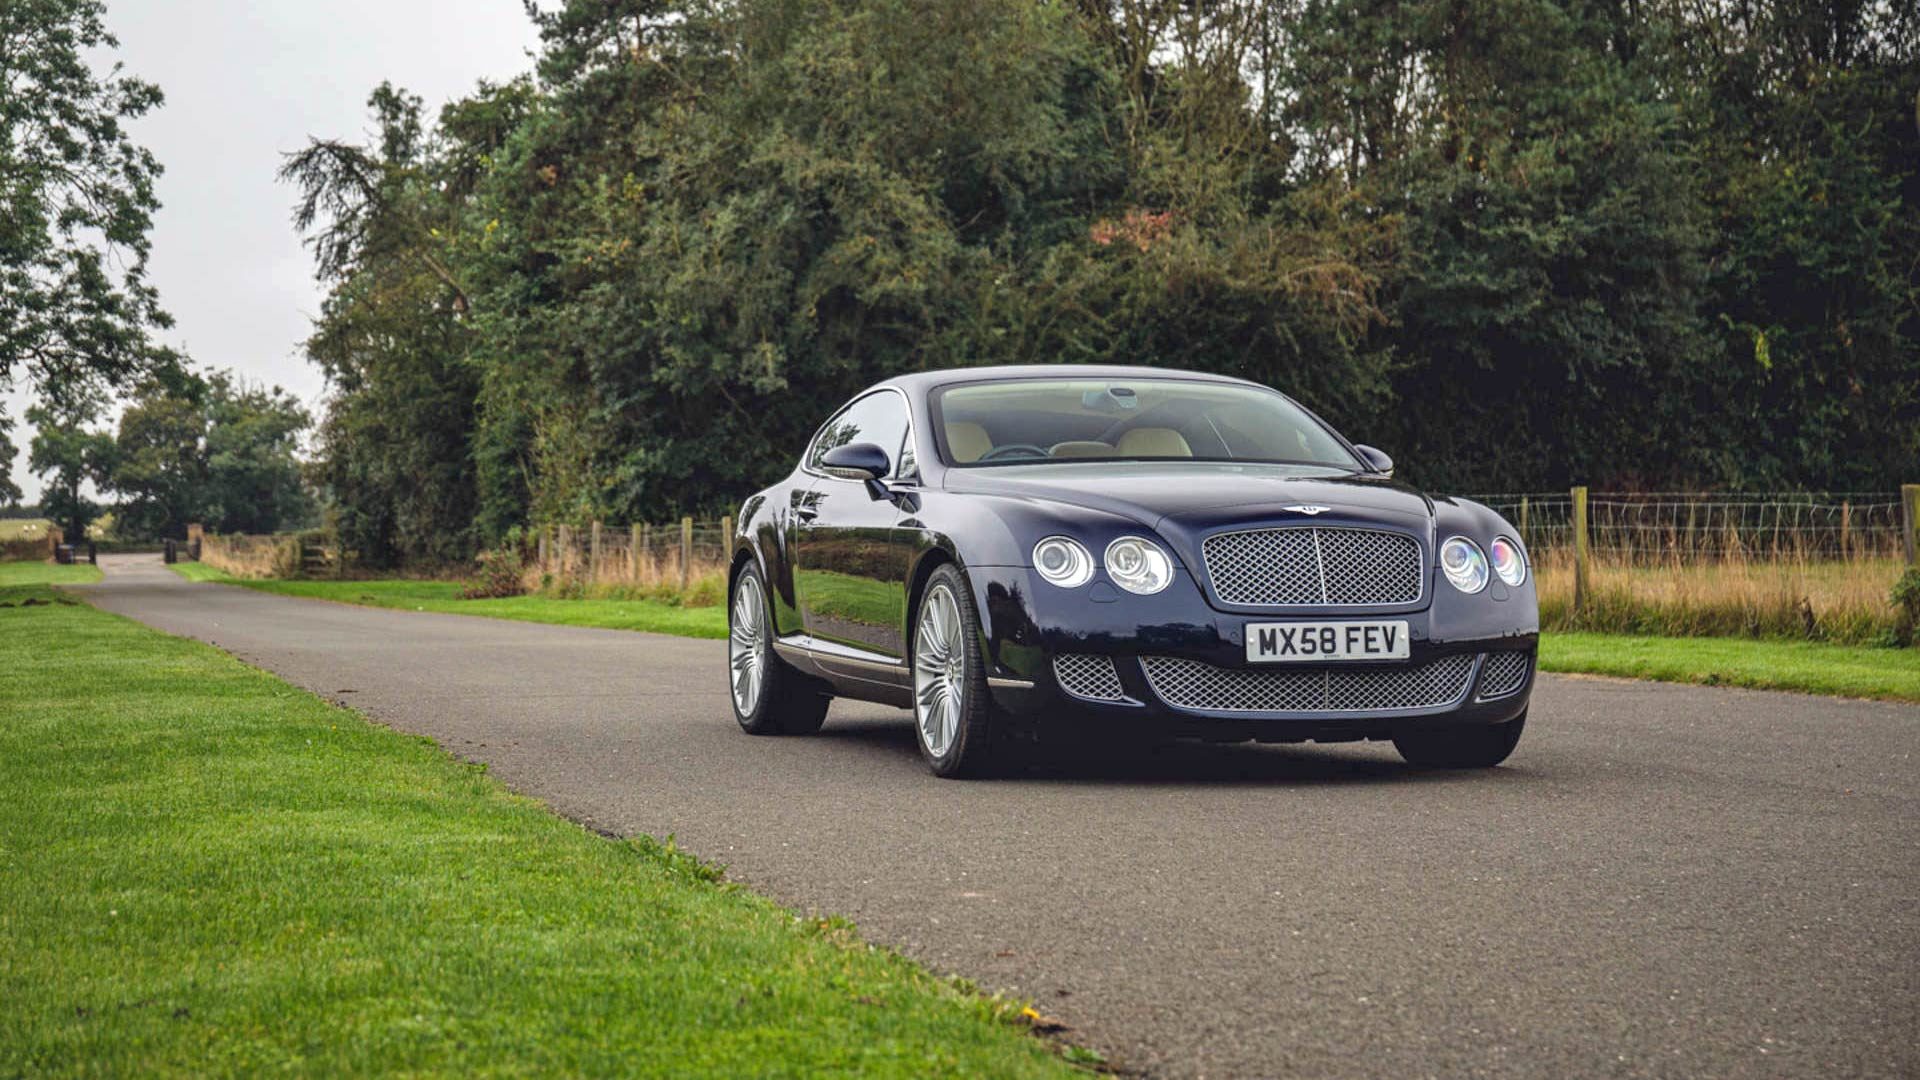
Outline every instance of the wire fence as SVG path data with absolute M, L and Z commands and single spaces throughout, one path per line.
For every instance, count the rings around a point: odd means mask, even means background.
M 697 520 L 689 518 L 675 524 L 612 526 L 594 522 L 582 527 L 557 526 L 541 530 L 535 545 L 533 570 L 543 579 L 618 587 L 684 586 L 725 569 L 730 551 L 731 518 Z
M 1595 559 L 1639 565 L 1708 563 L 1734 560 L 1756 562 L 1844 560 L 1903 558 L 1908 524 L 1899 492 L 1781 492 L 1729 494 L 1697 493 L 1589 493 L 1587 500 L 1588 549 Z M 1573 495 L 1569 492 L 1471 495 L 1512 521 L 1536 562 L 1571 559 L 1575 531 Z

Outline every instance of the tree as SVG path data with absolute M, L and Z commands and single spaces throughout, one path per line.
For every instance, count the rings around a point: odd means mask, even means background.
M 174 361 L 170 354 L 151 345 L 149 333 L 170 324 L 146 278 L 151 218 L 158 205 L 153 184 L 161 169 L 150 153 L 133 142 L 125 125 L 161 104 L 162 96 L 155 86 L 112 70 L 105 78 L 94 73 L 87 54 L 113 49 L 118 42 L 105 30 L 101 0 L 12 0 L 0 6 L 0 388 L 25 372 L 46 397 L 83 393 L 82 385 L 123 383 L 139 373 Z
M 95 394 L 68 394 L 56 399 L 41 402 L 27 409 L 27 419 L 36 429 L 30 448 L 30 468 L 45 481 L 42 504 L 48 517 L 65 530 L 68 540 L 81 542 L 99 507 L 83 493 L 86 485 L 97 481 L 110 466 L 113 444 L 111 436 L 88 430 L 87 425 L 97 420 L 104 402 Z
M 269 533 L 306 523 L 313 513 L 295 453 L 298 435 L 310 424 L 305 410 L 283 390 L 246 385 L 224 371 L 182 380 L 151 380 L 143 384 L 123 411 L 102 485 L 121 496 L 115 507 L 116 527 L 122 535 L 140 538 L 183 538 L 188 523 L 200 522 L 220 532 Z
M 0 411 L 0 506 L 14 506 L 23 499 L 23 492 L 12 478 L 12 468 L 18 453 L 18 448 L 11 438 L 12 418 Z

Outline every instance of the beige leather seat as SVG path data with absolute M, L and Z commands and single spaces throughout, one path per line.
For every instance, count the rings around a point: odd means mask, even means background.
M 1174 429 L 1161 427 L 1143 427 L 1129 430 L 1122 435 L 1117 445 L 1118 455 L 1125 457 L 1174 457 L 1189 458 L 1193 456 L 1190 446 L 1181 434 Z
M 977 461 L 993 448 L 992 438 L 981 424 L 967 421 L 948 421 L 945 426 L 948 446 L 957 463 L 969 463 Z
M 1079 458 L 1102 458 L 1115 456 L 1115 447 L 1105 442 L 1092 440 L 1073 440 L 1057 443 L 1048 451 L 1052 457 L 1064 459 Z

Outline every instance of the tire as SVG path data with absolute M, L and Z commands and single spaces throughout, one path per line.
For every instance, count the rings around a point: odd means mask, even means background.
M 1394 736 L 1393 741 L 1398 751 L 1408 763 L 1418 768 L 1451 769 L 1489 768 L 1498 765 L 1508 758 L 1517 745 L 1526 724 L 1526 713 L 1503 724 L 1479 726 L 1458 726 L 1406 732 Z
M 750 563 L 736 576 L 729 600 L 729 695 L 740 728 L 752 735 L 807 735 L 818 731 L 823 724 L 832 697 L 780 658 L 772 647 L 772 610 L 764 579 L 757 566 Z
M 978 616 L 964 574 L 949 563 L 936 569 L 929 579 L 913 617 L 910 658 L 914 682 L 914 723 L 917 743 L 931 772 L 943 778 L 976 777 L 990 774 L 995 763 L 998 720 L 987 683 Z

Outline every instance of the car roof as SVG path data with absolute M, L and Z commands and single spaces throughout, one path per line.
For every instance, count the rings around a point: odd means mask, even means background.
M 1216 374 L 1177 369 L 1127 365 L 1040 365 L 1009 365 L 946 369 L 898 375 L 876 384 L 874 388 L 893 386 L 912 393 L 923 393 L 937 386 L 1041 377 L 1123 380 L 1150 377 L 1167 377 L 1233 384 L 1258 385 L 1247 380 Z

